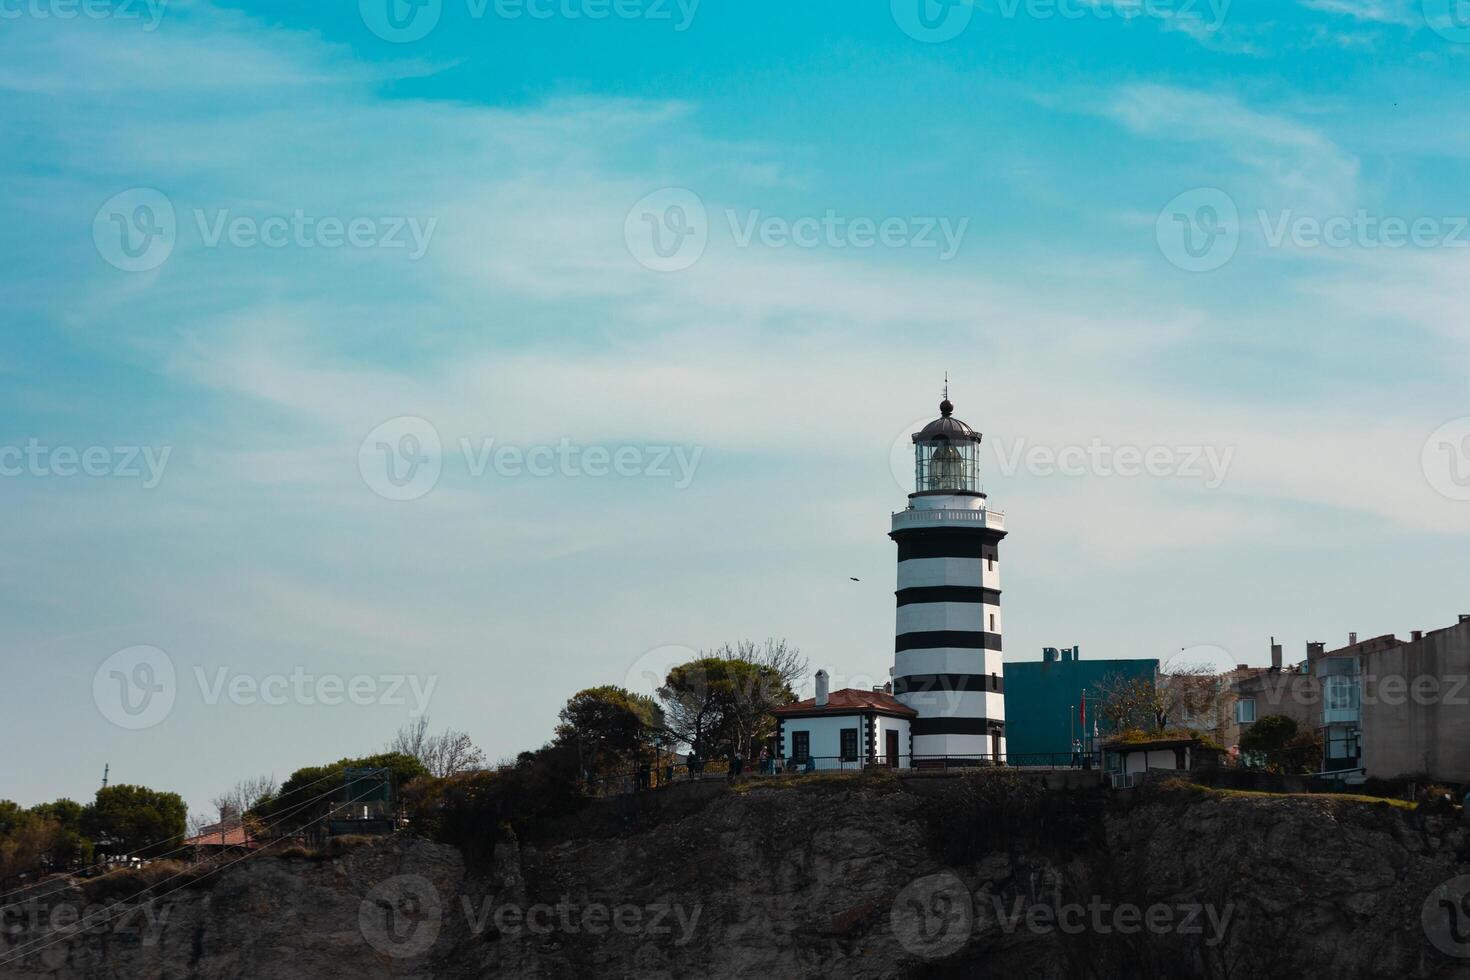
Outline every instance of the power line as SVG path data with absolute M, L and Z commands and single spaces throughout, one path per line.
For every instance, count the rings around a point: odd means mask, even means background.
M 327 780 L 341 776 L 346 770 L 340 770 L 328 774 L 287 792 L 280 797 L 274 798 L 277 802 Z M 46 880 L 22 887 L 4 895 L 0 895 L 0 901 L 52 884 L 54 880 Z M 158 855 L 151 856 L 149 860 L 161 860 L 173 854 L 189 849 L 194 845 L 182 844 L 175 848 Z M 133 849 L 135 852 L 145 851 L 149 848 L 161 845 L 173 840 L 174 835 Z M 107 866 L 108 862 L 103 861 L 69 872 L 76 875 Z M 0 906 L 0 913 L 26 903 L 21 902 Z M 312 799 L 319 799 L 328 794 L 322 794 Z M 107 779 L 104 775 L 104 787 Z
M 263 853 L 270 844 L 265 844 L 260 848 L 232 861 L 220 865 L 168 891 L 155 895 L 140 905 L 131 905 L 124 907 L 100 920 L 88 922 L 86 915 L 72 926 L 69 933 L 44 941 L 38 939 L 11 951 L 9 955 L 0 960 L 0 966 L 7 965 L 64 940 L 79 931 L 105 924 L 200 882 L 230 867 Z M 181 871 L 135 893 L 129 900 L 133 899 L 183 875 L 188 871 Z M 380 787 L 374 786 L 359 796 L 343 802 L 340 806 L 347 806 L 380 791 Z M 322 815 L 303 824 L 300 830 L 331 817 L 337 808 L 332 808 Z M 318 796 L 292 809 L 299 809 L 322 798 Z M 284 822 L 284 816 L 271 826 Z

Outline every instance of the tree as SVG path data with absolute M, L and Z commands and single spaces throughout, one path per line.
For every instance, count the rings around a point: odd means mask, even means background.
M 770 709 L 796 700 L 779 663 L 766 662 L 758 655 L 748 659 L 727 645 L 708 655 L 673 668 L 658 691 L 671 737 L 685 744 L 700 758 L 732 757 L 737 753 L 749 753 L 752 743 L 771 735 L 776 728 Z
M 1314 769 L 1321 756 L 1320 736 L 1314 732 L 1300 732 L 1297 722 L 1286 715 L 1268 715 L 1260 718 L 1241 734 L 1240 743 L 1242 754 L 1250 753 L 1263 759 L 1267 767 L 1274 772 L 1295 773 L 1309 767 Z
M 87 836 L 112 854 L 132 854 L 145 857 L 171 849 L 184 835 L 187 818 L 187 808 L 182 798 L 176 793 L 157 791 L 144 786 L 122 784 L 99 789 L 94 802 L 84 809 L 81 820 Z
M 0 800 L 0 881 L 40 869 L 52 848 L 60 825 L 31 809 L 26 809 L 9 800 Z
M 1152 679 L 1113 672 L 1105 676 L 1098 686 L 1099 703 L 1096 710 L 1107 723 L 1112 732 L 1132 730 L 1151 732 L 1163 730 L 1167 719 L 1166 700 Z
M 212 803 L 218 813 L 218 822 L 224 824 L 238 823 L 247 813 L 264 800 L 274 795 L 277 789 L 277 783 L 274 776 L 269 774 L 238 781 L 230 790 L 213 798 Z
M 428 775 L 428 771 L 418 759 L 405 753 L 388 752 L 359 758 L 344 758 L 330 764 L 297 769 L 284 783 L 276 794 L 261 801 L 247 813 L 247 818 L 255 817 L 274 834 L 294 833 L 312 823 L 322 820 L 333 808 L 352 802 L 346 795 L 345 769 L 387 769 L 394 788 L 402 787 L 415 778 Z
M 406 754 L 418 759 L 433 777 L 445 777 L 486 767 L 484 755 L 473 743 L 468 734 L 451 729 L 435 735 L 430 732 L 428 715 L 422 715 L 415 721 L 403 726 L 386 747 L 389 752 Z
M 86 836 L 83 825 L 85 809 L 81 804 L 63 797 L 51 803 L 38 805 L 32 808 L 32 813 L 56 825 L 56 832 L 48 854 L 49 863 L 54 867 L 64 867 L 91 863 L 93 856 L 93 842 Z
M 556 731 L 557 744 L 575 747 L 582 771 L 590 778 L 598 778 L 617 768 L 623 768 L 642 760 L 655 735 L 663 729 L 663 713 L 653 699 L 613 685 L 605 685 L 580 691 L 571 697 L 559 714 L 560 722 Z
M 1160 729 L 1173 725 L 1220 734 L 1225 720 L 1224 703 L 1225 686 L 1219 673 L 1211 664 L 1172 664 L 1160 670 L 1158 678 Z
M 807 676 L 808 662 L 795 647 L 789 646 L 786 640 L 767 639 L 759 646 L 752 641 L 746 640 L 738 641 L 733 647 L 727 643 L 716 651 L 715 655 L 730 659 L 737 659 L 757 666 L 770 668 L 776 672 L 787 687 L 793 689 Z

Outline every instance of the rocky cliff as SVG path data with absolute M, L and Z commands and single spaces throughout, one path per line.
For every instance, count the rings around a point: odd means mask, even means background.
M 9 913 L 0 976 L 56 980 L 428 978 L 844 978 L 957 977 L 1299 978 L 1470 977 L 1470 876 L 1470 832 L 1457 819 L 1333 797 L 1271 797 L 1177 788 L 1126 798 L 1098 791 L 1010 794 L 981 779 L 889 778 L 812 780 L 775 787 L 678 786 L 645 801 L 599 806 L 529 842 L 499 844 L 482 866 L 469 866 L 455 848 L 408 838 L 365 844 L 336 855 L 255 856 L 145 906 L 128 902 L 77 930 L 70 919 L 87 899 L 73 888 Z

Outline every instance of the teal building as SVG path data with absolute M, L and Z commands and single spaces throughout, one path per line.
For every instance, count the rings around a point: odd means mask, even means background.
M 1122 659 L 1087 661 L 1080 659 L 1080 646 L 1067 649 L 1044 648 L 1041 662 L 1007 662 L 1004 666 L 1004 692 L 1009 754 L 1015 765 L 1026 765 L 1025 755 L 1061 755 L 1071 753 L 1073 737 L 1082 740 L 1089 747 L 1095 721 L 1100 739 L 1113 733 L 1096 708 L 1106 687 L 1116 678 L 1155 681 L 1159 667 L 1158 659 Z M 1084 692 L 1086 696 L 1085 726 L 1078 723 Z

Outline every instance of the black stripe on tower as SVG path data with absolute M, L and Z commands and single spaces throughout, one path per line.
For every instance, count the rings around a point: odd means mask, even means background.
M 988 632 L 961 630 L 921 631 L 898 634 L 895 639 L 895 652 L 940 648 L 981 649 L 991 651 L 1002 651 L 1002 634 Z
M 956 586 L 907 587 L 896 591 L 897 606 L 934 602 L 968 602 L 1000 605 L 1000 590 L 982 587 Z
M 911 528 L 890 532 L 890 537 L 898 544 L 898 558 L 900 562 L 913 559 L 942 558 L 965 558 L 998 560 L 998 542 L 1005 536 L 1005 532 L 992 529 L 962 529 L 942 527 L 938 528 Z
M 909 728 L 913 736 L 952 734 L 985 735 L 995 732 L 1004 735 L 1004 721 L 994 719 L 955 716 L 913 719 Z
M 893 678 L 893 691 L 894 695 L 939 692 L 983 692 L 1004 693 L 1003 678 L 996 674 L 916 674 Z

